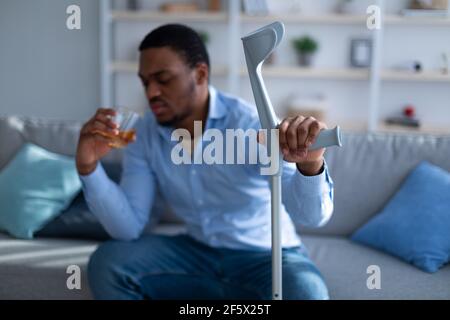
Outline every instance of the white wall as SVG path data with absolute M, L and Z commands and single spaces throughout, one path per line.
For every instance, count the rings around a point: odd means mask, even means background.
M 51 118 L 82 120 L 87 119 L 99 105 L 98 15 L 99 11 L 98 1 L 86 0 L 0 0 L 0 114 L 7 115 L 30 115 Z M 70 31 L 66 27 L 66 7 L 72 4 L 80 5 L 81 11 L 81 30 Z

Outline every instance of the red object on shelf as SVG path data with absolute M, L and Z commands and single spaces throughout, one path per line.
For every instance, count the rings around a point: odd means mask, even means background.
M 410 118 L 411 118 L 415 116 L 415 108 L 413 106 L 409 105 L 405 107 L 403 111 L 404 115 Z

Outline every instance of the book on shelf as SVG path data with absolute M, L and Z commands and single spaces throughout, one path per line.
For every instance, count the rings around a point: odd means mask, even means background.
M 197 4 L 195 3 L 168 3 L 160 5 L 160 9 L 161 11 L 167 13 L 175 13 L 194 12 L 198 12 L 199 8 Z
M 415 118 L 408 117 L 402 116 L 392 116 L 394 117 L 390 117 L 386 118 L 385 123 L 389 125 L 397 125 L 407 127 L 412 127 L 416 128 L 420 127 L 420 120 Z

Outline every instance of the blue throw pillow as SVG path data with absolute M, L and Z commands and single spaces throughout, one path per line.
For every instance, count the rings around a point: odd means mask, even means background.
M 81 183 L 78 176 L 73 158 L 53 153 L 33 144 L 26 143 L 19 151 L 13 159 L 0 173 L 0 230 L 7 232 L 11 235 L 18 238 L 31 239 L 36 231 L 42 228 L 45 224 L 63 211 L 70 204 L 81 188 Z
M 352 235 L 352 240 L 384 251 L 400 258 L 427 272 L 435 272 L 450 260 L 450 173 L 427 162 L 422 162 L 409 175 L 400 189 L 389 202 L 382 211 Z
M 96 240 L 100 241 L 109 239 L 111 238 L 107 232 L 95 216 L 90 210 L 85 199 L 82 191 L 81 191 L 67 209 L 47 224 L 46 224 L 44 228 L 36 233 L 36 236 L 41 237 L 71 238 Z M 120 163 L 114 162 L 102 162 L 102 166 L 109 177 L 114 182 L 119 183 L 122 169 Z

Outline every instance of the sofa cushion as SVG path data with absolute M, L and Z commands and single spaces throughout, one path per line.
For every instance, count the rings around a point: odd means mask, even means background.
M 20 150 L 14 158 L 0 173 L 0 201 L 1 205 L 0 216 L 0 229 L 16 237 L 31 239 L 36 231 L 40 229 L 69 205 L 82 187 L 76 171 L 74 159 L 50 152 L 33 144 L 27 143 Z
M 361 133 L 343 132 L 343 148 L 328 148 L 325 155 L 331 176 L 334 182 L 334 212 L 328 224 L 318 229 L 301 228 L 301 232 L 309 234 L 341 235 L 348 236 L 355 231 L 381 210 L 398 189 L 411 170 L 424 160 L 428 161 L 450 172 L 450 163 L 448 156 L 450 152 L 450 135 L 426 135 L 410 133 Z
M 309 252 L 311 258 L 316 264 L 324 277 L 329 290 L 331 299 L 450 299 L 450 288 L 449 284 L 450 274 L 450 264 L 444 267 L 434 274 L 426 273 L 407 263 L 397 258 L 379 251 L 353 242 L 343 237 L 331 237 L 310 235 L 301 237 Z M 380 270 L 381 289 L 368 289 L 367 280 L 373 273 L 367 274 L 368 266 L 378 266 Z
M 427 272 L 435 272 L 450 260 L 450 173 L 427 162 L 423 162 L 412 171 L 400 189 L 381 212 L 353 234 L 352 239 L 358 242 L 397 256 Z

